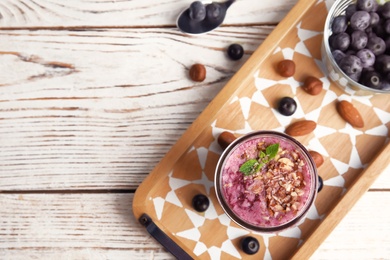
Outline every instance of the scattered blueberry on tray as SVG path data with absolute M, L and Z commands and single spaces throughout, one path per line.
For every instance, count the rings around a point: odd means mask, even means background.
M 209 206 L 210 202 L 207 196 L 206 196 L 202 194 L 198 194 L 194 196 L 192 200 L 192 204 L 194 209 L 199 212 L 203 212 L 207 210 Z
M 260 245 L 257 239 L 251 236 L 246 236 L 248 237 L 244 237 L 241 241 L 241 247 L 243 251 L 247 254 L 251 255 L 255 254 L 259 251 Z
M 323 186 L 323 180 L 321 176 L 318 176 L 318 190 L 316 191 L 320 192 L 322 190 Z
M 286 116 L 290 116 L 295 113 L 295 112 L 297 108 L 297 104 L 295 100 L 293 98 L 289 97 L 283 97 L 279 102 L 278 106 L 278 110 L 281 114 Z

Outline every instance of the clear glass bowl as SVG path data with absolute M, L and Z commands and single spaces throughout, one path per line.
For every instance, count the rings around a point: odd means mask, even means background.
M 353 80 L 344 73 L 339 67 L 333 57 L 329 44 L 328 40 L 330 35 L 332 34 L 331 25 L 335 17 L 344 13 L 346 8 L 352 3 L 356 3 L 356 0 L 336 0 L 329 11 L 325 22 L 323 36 L 323 40 L 321 50 L 322 60 L 327 70 L 329 78 L 333 81 L 342 89 L 347 93 L 352 95 L 363 96 L 371 95 L 376 94 L 390 94 L 390 91 L 383 90 L 371 88 L 365 86 Z
M 262 233 L 277 233 L 300 224 L 304 219 L 315 200 L 317 194 L 318 180 L 317 170 L 314 161 L 303 145 L 293 138 L 285 134 L 274 131 L 256 131 L 238 138 L 227 147 L 222 154 L 217 164 L 215 178 L 215 189 L 218 201 L 228 217 L 240 226 L 251 231 Z M 263 167 L 263 172 L 247 177 L 238 170 L 243 161 L 253 158 L 263 147 L 259 149 L 260 145 L 267 146 L 273 143 L 279 143 L 280 149 L 278 154 L 272 161 L 277 162 L 277 166 Z M 281 159 L 284 155 L 279 156 L 281 151 L 295 158 L 294 163 L 293 170 L 285 170 L 289 163 Z M 300 196 L 295 200 L 286 200 L 286 203 L 276 202 L 282 200 L 283 196 L 296 196 L 297 192 Z M 293 186 L 288 186 L 295 180 L 301 180 L 301 185 L 295 181 Z M 299 200 L 298 208 L 292 205 Z M 287 193 L 279 195 L 278 191 Z M 279 210 L 273 211 L 277 205 Z M 245 158 L 241 156 L 245 153 Z

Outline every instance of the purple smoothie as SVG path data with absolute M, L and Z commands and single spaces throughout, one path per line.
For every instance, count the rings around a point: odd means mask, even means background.
M 310 171 L 309 162 L 296 145 L 292 144 L 284 139 L 267 136 L 247 140 L 239 144 L 236 148 L 231 151 L 222 167 L 222 171 L 221 188 L 224 199 L 232 211 L 243 221 L 259 227 L 276 227 L 287 223 L 300 216 L 306 205 L 312 192 L 312 179 Z M 264 154 L 268 146 L 274 144 L 279 144 L 279 148 L 276 156 L 265 163 L 262 163 L 261 168 L 247 175 L 240 171 L 240 167 L 249 160 L 255 159 L 261 162 L 259 155 L 262 151 Z

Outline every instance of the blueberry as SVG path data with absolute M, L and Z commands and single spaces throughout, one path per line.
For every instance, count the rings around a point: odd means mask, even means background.
M 386 35 L 386 31 L 385 31 L 383 26 L 381 25 L 383 24 L 379 24 L 372 26 L 372 32 L 375 34 L 370 36 L 370 37 L 373 36 L 384 37 Z
M 354 73 L 350 75 L 348 75 L 350 78 L 356 82 L 359 82 L 361 76 L 361 72 L 356 72 L 358 73 Z
M 357 81 L 360 77 L 362 70 L 363 69 L 361 61 L 357 56 L 353 55 L 347 55 L 341 60 L 339 65 L 341 70 L 354 80 Z
M 357 30 L 351 33 L 351 42 L 350 44 L 351 48 L 355 49 L 356 50 L 360 50 L 366 47 L 368 41 L 368 37 L 366 33 L 363 31 Z
M 350 35 L 344 32 L 342 33 L 335 34 L 335 36 L 331 39 L 330 40 L 331 47 L 334 49 L 338 49 L 342 51 L 346 51 L 349 48 L 350 44 Z
M 251 236 L 247 236 L 241 240 L 241 247 L 243 251 L 247 254 L 251 255 L 255 254 L 259 251 L 260 247 L 260 245 L 257 239 Z
M 373 30 L 373 26 L 369 26 L 366 30 L 364 30 L 368 37 L 370 37 L 370 36 L 375 34 Z
M 388 34 L 390 33 L 390 19 L 386 19 L 383 23 L 382 26 L 384 31 Z
M 380 89 L 386 91 L 390 91 L 390 82 L 386 80 L 385 80 L 383 81 L 382 81 Z
M 297 104 L 295 100 L 293 98 L 289 97 L 283 97 L 279 102 L 278 106 L 278 110 L 282 115 L 289 116 L 295 113 L 295 112 L 297 108 Z
M 210 202 L 207 196 L 206 196 L 202 194 L 198 194 L 194 196 L 192 200 L 192 205 L 195 210 L 199 212 L 203 212 L 207 210 L 209 206 Z
M 367 43 L 366 48 L 372 51 L 376 57 L 377 56 L 383 54 L 386 50 L 386 45 L 385 41 L 381 38 L 376 36 L 369 38 Z
M 378 6 L 378 2 L 377 4 L 376 0 L 357 0 L 356 3 L 359 10 L 367 11 L 368 12 L 377 10 Z
M 352 16 L 350 19 L 350 24 L 352 29 L 357 30 L 365 30 L 370 24 L 370 18 L 371 20 L 370 14 L 366 11 L 356 11 Z
M 340 50 L 334 50 L 333 49 L 332 54 L 337 64 L 339 64 L 339 62 L 340 62 L 342 58 L 346 56 L 346 54 Z
M 377 89 L 381 88 L 382 84 L 382 78 L 380 74 L 374 71 L 365 71 L 364 73 L 363 71 L 361 78 L 360 83 L 368 87 L 372 88 Z
M 332 23 L 331 28 L 333 33 L 338 33 L 345 32 L 347 28 L 348 24 L 347 17 L 345 15 L 341 15 L 336 17 L 335 17 Z
M 356 55 L 356 51 L 351 49 L 347 49 L 349 50 L 345 51 L 345 55 Z
M 385 41 L 386 49 L 385 53 L 388 54 L 390 54 L 390 37 L 388 37 Z
M 371 71 L 375 71 L 375 70 L 374 66 L 369 66 L 371 67 L 363 68 L 362 73 L 365 72 Z
M 364 68 L 372 67 L 374 65 L 375 61 L 375 56 L 373 52 L 371 50 L 367 49 L 363 49 L 359 51 L 358 51 L 356 55 L 361 61 L 363 69 Z
M 233 60 L 238 60 L 242 58 L 244 54 L 244 50 L 242 46 L 239 44 L 232 44 L 228 47 L 227 52 L 228 56 Z
M 357 4 L 352 4 L 348 5 L 345 11 L 345 15 L 349 21 L 352 16 L 357 10 Z
M 219 4 L 215 3 L 211 3 L 206 6 L 206 14 L 207 18 L 211 21 L 215 20 L 219 20 L 222 14 L 221 6 Z
M 378 25 L 380 21 L 380 17 L 378 13 L 376 12 L 370 12 L 370 25 L 373 26 Z
M 382 17 L 386 18 L 384 19 L 390 18 L 390 2 L 385 2 L 387 3 L 384 3 L 381 7 L 379 11 L 382 16 Z
M 323 186 L 323 181 L 322 177 L 318 175 L 318 186 L 317 191 L 320 192 L 322 190 Z
M 206 15 L 206 8 L 204 4 L 202 2 L 198 1 L 193 1 L 195 2 L 192 2 L 189 8 L 189 15 L 191 19 L 197 22 L 199 22 L 205 19 Z
M 390 73 L 390 56 L 385 54 L 379 56 L 378 57 L 377 55 L 374 66 L 375 70 L 382 74 L 383 75 L 388 75 L 386 74 Z
M 328 43 L 331 48 L 334 49 L 334 47 L 333 47 L 335 44 L 336 34 L 331 34 L 328 39 Z

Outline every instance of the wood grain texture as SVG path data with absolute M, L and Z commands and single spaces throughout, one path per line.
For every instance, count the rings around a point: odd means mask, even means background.
M 174 259 L 139 225 L 132 212 L 133 193 L 127 193 L 137 187 L 211 101 L 299 0 L 284 0 L 266 1 L 238 0 L 230 10 L 223 26 L 214 32 L 199 36 L 190 36 L 180 33 L 174 24 L 178 13 L 193 0 L 150 0 L 146 1 L 136 0 L 0 0 L 0 243 L 0 259 Z M 310 259 L 387 259 L 390 254 L 389 219 L 379 208 L 389 204 L 390 172 L 389 166 L 371 187 L 371 191 L 364 195 Z M 196 61 L 206 65 L 209 74 L 205 83 L 196 84 L 187 78 L 188 67 Z M 226 58 L 225 49 L 232 42 L 242 43 L 246 52 L 242 60 L 233 62 Z
M 71 31 L 0 31 L 3 40 L 0 46 L 0 68 L 3 73 L 0 78 L 1 93 L 0 100 L 0 172 L 4 190 L 37 189 L 121 189 L 126 188 L 135 189 L 184 131 L 221 89 L 274 27 L 228 27 L 195 39 L 186 37 L 175 29 L 126 29 Z M 226 57 L 225 49 L 230 43 L 238 41 L 245 47 L 246 55 L 240 62 L 233 62 Z M 203 63 L 207 69 L 207 80 L 201 83 L 192 82 L 187 75 L 189 67 L 196 62 Z
M 5 0 L 0 2 L 0 26 L 4 28 L 35 27 L 135 27 L 153 27 L 174 26 L 179 13 L 190 5 L 191 0 L 174 0 L 170 1 L 150 0 L 146 1 L 138 0 L 106 0 L 100 1 L 78 0 L 60 1 L 62 0 L 21 0 L 17 1 L 9 0 Z M 295 4 L 298 0 L 251 1 L 253 0 L 238 0 L 229 10 L 228 15 L 223 25 L 252 24 L 274 24 L 280 21 Z
M 0 212 L 2 224 L 0 230 L 1 237 L 0 252 L 2 259 L 49 259 L 57 258 L 64 259 L 127 259 L 131 256 L 141 259 L 148 259 L 152 258 L 161 259 L 171 256 L 163 250 L 159 244 L 152 239 L 133 216 L 131 209 L 132 194 L 111 194 L 106 194 L 24 194 L 0 195 L 2 208 Z
M 0 194 L 0 213 L 2 224 L 0 228 L 0 254 L 3 259 L 104 259 L 173 259 L 146 231 L 133 216 L 131 209 L 133 194 L 122 194 L 108 193 L 101 194 Z M 324 242 L 310 259 L 318 259 L 351 259 L 386 259 L 390 252 L 389 243 L 390 221 L 387 215 L 378 213 L 378 208 L 390 204 L 390 197 L 381 192 L 369 192 L 360 200 L 338 227 Z M 366 223 L 364 219 L 370 219 L 371 223 Z

